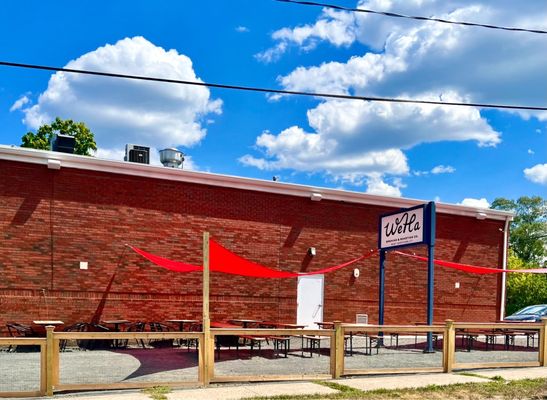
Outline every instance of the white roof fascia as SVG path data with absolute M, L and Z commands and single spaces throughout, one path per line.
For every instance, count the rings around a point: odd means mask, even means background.
M 48 166 L 48 160 L 60 161 L 62 168 L 70 168 L 167 180 L 255 191 L 310 198 L 314 194 L 320 194 L 323 200 L 328 200 L 382 206 L 396 208 L 405 208 L 422 204 L 427 201 L 422 200 L 366 194 L 364 193 L 285 183 L 202 172 L 198 172 L 152 165 L 110 160 L 64 153 L 0 145 L 0 159 Z M 454 215 L 477 217 L 478 213 L 486 214 L 486 219 L 501 220 L 511 220 L 514 214 L 510 212 L 441 203 L 436 203 L 437 212 Z

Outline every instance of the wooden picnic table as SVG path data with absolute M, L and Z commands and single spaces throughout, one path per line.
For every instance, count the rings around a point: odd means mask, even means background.
M 179 331 L 182 332 L 184 331 L 184 326 L 194 324 L 199 322 L 201 321 L 190 319 L 169 319 L 171 320 L 166 320 L 166 322 L 177 324 L 179 328 Z
M 232 319 L 228 322 L 240 325 L 244 328 L 246 328 L 250 325 L 253 324 L 257 324 L 261 322 L 262 321 L 250 319 Z
M 259 326 L 263 328 L 282 329 L 304 329 L 307 325 L 296 324 L 288 323 L 284 323 L 268 321 L 263 321 L 259 323 Z

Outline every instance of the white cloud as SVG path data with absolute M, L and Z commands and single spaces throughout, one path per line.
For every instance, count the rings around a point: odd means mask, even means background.
M 123 161 L 124 159 L 125 154 L 125 150 L 120 148 L 111 149 L 103 148 L 98 148 L 96 152 L 95 153 L 95 157 L 103 159 L 114 160 L 119 161 Z
M 184 157 L 183 168 L 184 170 L 193 171 L 198 171 L 201 169 L 200 168 L 194 161 L 192 157 L 193 156 L 185 155 Z
M 371 149 L 400 148 L 408 149 L 418 144 L 426 142 L 476 140 L 480 146 L 494 146 L 501 141 L 499 133 L 495 132 L 481 116 L 478 110 L 473 108 L 453 107 L 444 107 L 433 105 L 420 104 L 412 105 L 393 103 L 360 102 L 345 100 L 329 100 L 308 111 L 309 124 L 318 132 L 343 138 L 353 138 L 356 142 L 352 141 L 351 146 L 360 145 Z M 425 93 L 421 96 L 426 99 L 435 99 L 435 94 Z M 446 96 L 451 99 L 460 99 L 455 93 L 451 93 Z
M 300 26 L 293 28 L 283 28 L 276 31 L 272 34 L 272 38 L 277 41 L 277 44 L 270 48 L 255 55 L 258 60 L 266 63 L 278 60 L 287 50 L 290 44 L 298 45 L 302 50 L 307 51 L 314 49 L 319 41 L 327 41 L 338 47 L 343 46 L 348 46 L 354 42 L 356 38 L 354 14 L 350 12 L 340 11 L 325 8 L 317 22 Z
M 30 99 L 25 95 L 24 95 L 14 102 L 14 104 L 10 107 L 9 111 L 12 112 L 20 109 L 25 105 L 30 102 Z
M 534 155 L 535 153 L 532 149 L 528 149 L 527 152 L 529 155 Z
M 262 52 L 258 53 L 254 56 L 257 60 L 265 63 L 269 63 L 274 62 L 280 59 L 280 57 L 284 54 L 287 49 L 287 43 L 283 42 L 279 42 L 275 46 L 268 49 Z
M 469 206 L 467 207 L 483 208 L 485 209 L 490 207 L 490 203 L 488 202 L 486 198 L 475 199 L 473 198 L 464 198 L 460 205 Z
M 400 181 L 395 181 L 393 185 L 391 185 L 383 181 L 379 175 L 374 175 L 366 179 L 367 186 L 366 193 L 370 194 L 387 196 L 396 197 L 401 197 L 401 187 L 405 187 L 403 186 Z
M 271 170 L 278 169 L 271 165 L 271 161 L 268 161 L 262 158 L 258 158 L 254 157 L 248 154 L 241 157 L 240 157 L 238 161 L 245 165 L 255 167 L 261 170 Z
M 292 169 L 299 171 L 313 172 L 322 171 L 338 180 L 355 184 L 363 184 L 366 178 L 380 174 L 405 175 L 409 172 L 406 157 L 400 149 L 385 148 L 372 150 L 357 146 L 351 149 L 351 139 L 347 141 L 321 133 L 307 133 L 301 127 L 295 126 L 283 130 L 280 134 L 276 135 L 266 132 L 260 135 L 256 141 L 256 145 L 259 149 L 264 151 L 264 156 L 258 158 L 248 154 L 239 159 L 243 164 L 265 170 Z
M 505 32 L 430 22 L 420 22 L 356 13 L 354 19 L 338 19 L 322 14 L 318 21 L 346 24 L 345 31 L 354 33 L 354 41 L 366 46 L 368 52 L 352 57 L 346 62 L 326 62 L 319 66 L 301 67 L 279 79 L 283 86 L 290 90 L 332 91 L 352 91 L 358 94 L 392 96 L 404 92 L 413 97 L 420 93 L 435 90 L 441 93 L 451 91 L 463 94 L 470 101 L 529 104 L 534 105 L 543 104 L 546 79 L 547 60 L 538 49 L 543 48 L 544 42 L 542 35 L 527 34 L 517 35 Z M 547 9 L 536 2 L 516 3 L 510 0 L 488 1 L 476 1 L 470 5 L 468 1 L 458 0 L 449 2 L 438 0 L 361 0 L 357 5 L 364 8 L 432 16 L 456 20 L 478 21 L 495 24 L 547 28 Z M 335 44 L 328 36 L 319 38 Z M 538 118 L 547 118 L 547 113 L 538 114 Z M 286 37 L 282 36 L 277 40 L 286 42 Z
M 429 174 L 433 174 L 435 175 L 438 174 L 453 173 L 457 170 L 454 167 L 450 166 L 439 165 L 434 167 L 429 171 L 422 171 L 420 170 L 412 171 L 412 175 L 417 176 L 428 176 Z
M 276 42 L 273 47 L 258 55 L 268 62 L 280 57 L 292 44 L 307 52 L 322 41 L 338 46 L 360 45 L 360 51 L 345 61 L 331 61 L 316 65 L 298 67 L 286 75 L 278 77 L 279 84 L 287 90 L 433 100 L 449 102 L 474 102 L 543 104 L 546 79 L 547 60 L 538 49 L 544 47 L 541 35 L 516 35 L 504 32 L 430 22 L 420 22 L 382 17 L 361 13 L 350 14 L 323 11 L 315 23 L 296 27 L 285 27 L 272 34 Z M 241 159 L 245 164 L 268 169 L 290 168 L 299 171 L 323 171 L 340 179 L 364 183 L 373 174 L 380 174 L 382 183 L 385 176 L 403 176 L 409 172 L 404 151 L 423 144 L 447 141 L 475 141 L 479 147 L 495 146 L 501 142 L 501 134 L 493 129 L 477 108 L 466 107 L 331 100 L 321 99 L 319 104 L 307 112 L 309 128 L 290 127 L 277 135 L 259 136 L 256 143 L 263 155 L 247 155 Z M 492 2 L 478 0 L 472 3 L 462 0 L 447 2 L 439 0 L 360 0 L 358 6 L 372 9 L 505 25 L 547 28 L 547 10 L 532 2 L 518 3 L 507 0 Z M 423 175 L 455 172 L 452 166 L 438 166 L 430 171 L 414 171 L 414 175 Z M 362 169 L 363 160 L 373 160 L 372 154 L 383 154 L 382 162 L 372 162 Z M 399 156 L 391 158 L 385 157 L 387 151 Z M 277 101 L 282 96 L 270 96 Z M 520 113 L 524 118 L 532 115 Z
M 158 148 L 177 146 L 191 146 L 200 142 L 206 135 L 206 130 L 202 126 L 202 120 L 212 113 L 221 113 L 221 100 L 211 100 L 208 88 L 181 85 L 108 78 L 57 72 L 50 79 L 47 90 L 40 95 L 37 104 L 23 110 L 25 114 L 24 121 L 28 127 L 35 128 L 50 121 L 57 116 L 85 122 L 95 134 L 96 141 L 103 154 L 119 155 L 126 143 L 135 143 Z M 166 51 L 142 37 L 122 39 L 113 45 L 108 44 L 69 62 L 66 68 L 113 72 L 194 81 L 200 81 L 193 69 L 192 62 L 188 57 L 173 50 Z
M 242 33 L 246 33 L 250 31 L 248 27 L 242 26 L 238 26 L 234 29 L 238 32 Z
M 260 135 L 256 141 L 256 146 L 265 153 L 259 158 L 248 154 L 239 159 L 243 164 L 266 170 L 291 169 L 298 171 L 322 171 L 338 180 L 355 184 L 364 184 L 372 174 L 403 176 L 409 173 L 408 163 L 402 149 L 408 149 L 425 142 L 475 140 L 482 146 L 493 146 L 500 141 L 499 134 L 492 129 L 475 109 L 426 105 L 415 105 L 411 106 L 391 103 L 360 102 L 341 100 L 329 100 L 308 111 L 308 122 L 314 132 L 306 132 L 302 127 L 294 126 L 286 129 L 277 135 L 268 132 Z M 455 171 L 452 166 L 437 166 L 430 173 L 450 173 Z M 424 97 L 433 97 L 427 93 Z
M 455 168 L 451 166 L 437 165 L 439 166 L 435 166 L 431 171 L 432 174 L 438 174 L 453 173 L 455 172 Z
M 545 164 L 538 164 L 530 168 L 527 168 L 523 171 L 526 178 L 531 181 L 543 185 L 547 185 L 547 163 Z

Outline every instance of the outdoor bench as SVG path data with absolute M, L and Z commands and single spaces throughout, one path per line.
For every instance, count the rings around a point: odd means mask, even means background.
M 244 343 L 249 342 L 250 346 L 250 353 L 252 358 L 253 349 L 257 345 L 259 353 L 261 351 L 262 343 L 267 342 L 269 338 L 269 337 L 260 336 L 240 335 L 239 338 L 244 340 Z
M 325 336 L 305 335 L 301 335 L 302 341 L 302 357 L 304 357 L 304 348 L 305 348 L 309 349 L 310 355 L 311 358 L 313 355 L 313 351 L 316 350 L 319 357 L 321 354 L 321 340 L 328 339 L 331 337 Z M 306 346 L 304 346 L 304 341 L 306 342 Z
M 279 357 L 279 354 L 282 349 L 283 352 L 286 359 L 288 356 L 288 351 L 290 351 L 290 343 L 291 337 L 289 336 L 270 336 L 269 339 L 272 340 L 273 344 L 274 352 L 275 357 Z

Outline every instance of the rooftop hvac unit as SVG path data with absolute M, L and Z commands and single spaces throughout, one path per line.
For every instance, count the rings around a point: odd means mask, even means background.
M 149 160 L 150 148 L 143 146 L 130 144 L 126 144 L 126 153 L 123 161 L 135 162 L 133 163 L 149 164 Z
M 356 323 L 359 324 L 368 324 L 368 314 L 356 314 Z
M 59 134 L 54 134 L 51 141 L 51 150 L 53 151 L 66 153 L 73 154 L 75 146 L 75 140 L 74 136 Z

